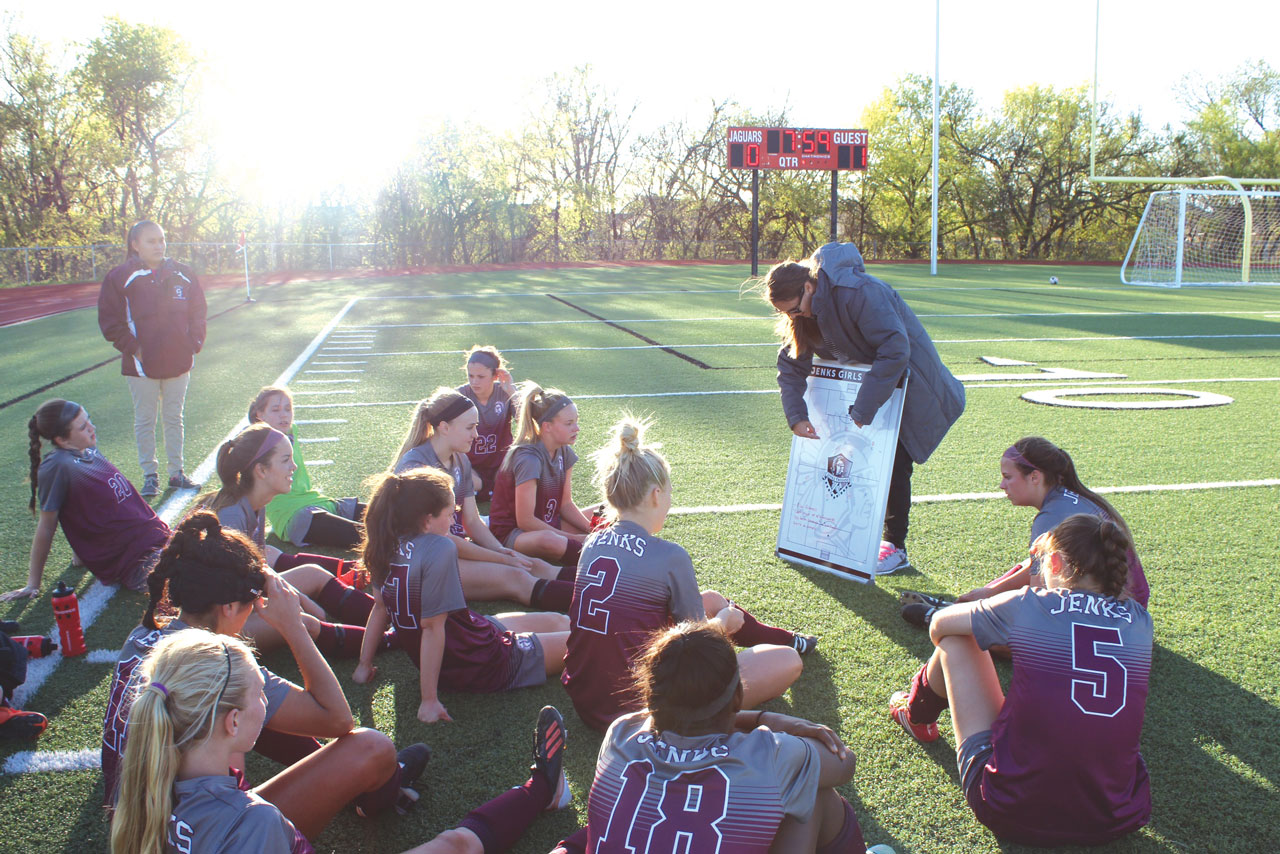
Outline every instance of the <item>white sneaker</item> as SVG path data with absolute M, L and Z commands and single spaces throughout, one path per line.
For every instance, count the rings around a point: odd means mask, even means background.
M 899 548 L 887 541 L 882 541 L 879 553 L 875 574 L 880 575 L 892 574 L 899 569 L 912 566 L 904 549 Z

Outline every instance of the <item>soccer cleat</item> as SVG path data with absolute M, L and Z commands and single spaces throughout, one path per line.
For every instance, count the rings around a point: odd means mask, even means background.
M 535 731 L 533 771 L 542 775 L 549 785 L 553 786 L 553 794 L 545 810 L 558 810 L 567 807 L 573 798 L 563 770 L 563 754 L 567 734 L 561 714 L 554 706 L 543 706 L 539 714 Z
M 48 722 L 46 716 L 37 712 L 25 711 L 13 708 L 7 705 L 0 705 L 0 738 L 26 739 L 33 740 L 39 737 L 45 730 Z
M 881 543 L 875 575 L 882 575 L 891 574 L 899 569 L 906 568 L 911 566 L 905 550 L 886 541 Z
M 931 606 L 937 608 L 943 608 L 956 603 L 951 600 L 947 600 L 933 595 L 915 591 L 902 591 L 899 595 L 900 604 L 905 605 L 913 603 L 919 603 Z
M 170 477 L 168 482 L 169 488 L 182 489 L 197 489 L 202 485 L 187 477 L 181 470 L 177 474 Z
M 161 492 L 159 484 L 158 475 L 153 474 L 145 476 L 143 485 L 139 493 L 143 498 L 159 496 Z
M 792 646 L 802 656 L 807 655 L 815 651 L 818 643 L 819 638 L 815 635 L 811 635 L 798 633 L 794 633 Z
M 412 786 L 421 776 L 432 756 L 432 752 L 429 746 L 424 743 L 416 743 L 397 751 L 397 761 L 400 768 L 400 781 L 402 788 Z
M 909 691 L 903 690 L 894 693 L 890 699 L 890 717 L 900 725 L 910 735 L 918 741 L 926 743 L 936 741 L 939 737 L 939 731 L 936 722 L 927 724 L 915 724 L 910 720 L 908 711 L 909 697 Z
M 934 616 L 939 609 L 935 606 L 917 602 L 912 602 L 902 606 L 899 612 L 905 621 L 920 628 L 928 629 Z

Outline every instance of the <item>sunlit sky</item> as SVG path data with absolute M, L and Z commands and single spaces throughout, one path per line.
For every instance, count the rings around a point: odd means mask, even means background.
M 713 100 L 732 99 L 759 112 L 787 105 L 796 126 L 857 127 L 864 108 L 904 73 L 933 74 L 935 0 L 804 4 L 758 0 L 618 3 L 578 0 L 437 2 L 279 3 L 272 0 L 200 3 L 165 0 L 9 0 L 17 29 L 37 35 L 71 56 L 100 30 L 105 15 L 166 26 L 181 34 L 205 65 L 203 104 L 220 160 L 262 201 L 304 202 L 341 188 L 348 197 L 369 196 L 411 151 L 424 130 L 444 121 L 477 123 L 496 130 L 516 130 L 542 102 L 544 78 L 589 63 L 596 82 L 617 93 L 621 105 L 637 104 L 633 126 L 642 130 L 675 118 L 704 123 Z M 1258 58 L 1275 62 L 1280 4 L 1249 1 L 1102 0 L 1099 93 L 1126 111 L 1140 111 L 1149 125 L 1181 124 L 1188 114 L 1174 93 L 1185 74 L 1214 78 Z M 1090 83 L 1094 71 L 1095 0 L 1043 3 L 1024 0 L 943 0 L 941 81 L 973 89 L 986 107 L 994 107 L 1006 90 L 1038 82 L 1063 87 Z

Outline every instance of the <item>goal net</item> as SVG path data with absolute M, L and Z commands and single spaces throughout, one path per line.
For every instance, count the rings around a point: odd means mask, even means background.
M 1280 284 L 1280 192 L 1184 189 L 1152 193 L 1124 261 L 1120 277 L 1124 283 L 1173 287 L 1188 285 L 1231 285 Z

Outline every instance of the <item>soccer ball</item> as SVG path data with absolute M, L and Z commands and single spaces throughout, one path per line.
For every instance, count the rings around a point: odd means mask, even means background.
M 1052 285 L 1058 285 L 1059 281 L 1057 276 L 1049 276 L 1049 283 Z

